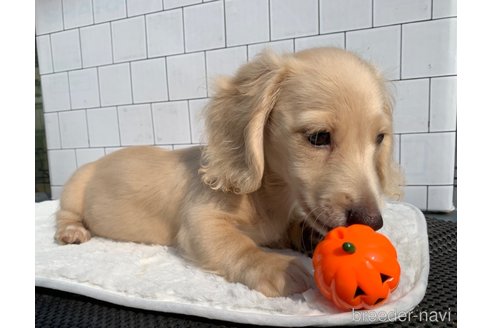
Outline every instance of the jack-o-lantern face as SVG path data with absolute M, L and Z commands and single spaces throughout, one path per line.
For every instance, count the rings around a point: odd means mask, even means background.
M 338 227 L 329 232 L 323 241 L 316 247 L 313 257 L 314 274 L 316 283 L 322 294 L 328 299 L 332 300 L 337 307 L 343 310 L 364 308 L 369 309 L 384 303 L 390 294 L 398 285 L 400 277 L 400 269 L 395 248 L 385 236 L 364 225 L 356 224 L 348 227 Z

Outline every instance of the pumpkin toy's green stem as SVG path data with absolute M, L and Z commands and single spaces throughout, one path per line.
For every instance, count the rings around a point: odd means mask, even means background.
M 351 254 L 355 252 L 356 250 L 355 245 L 349 242 L 344 242 L 342 246 L 343 250 L 347 253 Z

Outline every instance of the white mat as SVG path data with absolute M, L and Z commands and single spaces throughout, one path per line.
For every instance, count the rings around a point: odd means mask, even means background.
M 236 322 L 276 326 L 325 326 L 361 324 L 392 320 L 412 310 L 422 299 L 426 290 L 429 268 L 429 258 L 426 222 L 421 212 L 412 205 L 404 203 L 389 203 L 383 212 L 384 228 L 380 231 L 387 235 L 396 246 L 402 271 L 400 283 L 388 302 L 371 313 L 364 311 L 341 313 L 322 299 L 320 293 L 315 289 L 286 298 L 269 298 L 240 284 L 229 283 L 220 277 L 204 272 L 181 258 L 175 248 L 113 241 L 93 237 L 89 242 L 79 245 L 58 246 L 53 239 L 55 225 L 54 214 L 58 206 L 57 200 L 36 204 L 36 285 L 75 293 L 121 305 L 150 310 L 186 314 Z M 312 271 L 310 259 L 300 255 L 308 268 Z

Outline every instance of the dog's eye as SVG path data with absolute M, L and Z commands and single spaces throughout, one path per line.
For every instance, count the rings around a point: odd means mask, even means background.
M 318 147 L 327 146 L 331 144 L 331 137 L 329 132 L 322 131 L 312 134 L 308 135 L 308 139 L 311 144 Z
M 384 139 L 385 135 L 383 134 L 378 134 L 377 139 L 376 137 L 376 142 L 378 145 L 381 144 Z

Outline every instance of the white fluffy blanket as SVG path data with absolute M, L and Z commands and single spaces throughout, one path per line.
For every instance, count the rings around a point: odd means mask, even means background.
M 342 313 L 325 301 L 314 287 L 303 294 L 299 294 L 284 298 L 269 298 L 240 284 L 227 282 L 221 277 L 202 271 L 182 258 L 177 250 L 171 247 L 145 245 L 127 242 L 118 242 L 95 237 L 85 244 L 60 246 L 55 243 L 53 238 L 55 226 L 54 213 L 58 207 L 57 200 L 36 204 L 36 285 L 71 292 L 130 307 L 159 311 L 193 315 L 242 323 L 277 326 L 324 326 L 365 324 L 377 321 L 393 320 L 413 309 L 421 300 L 425 294 L 429 269 L 429 257 L 426 224 L 422 213 L 412 205 L 403 203 L 389 203 L 383 213 L 385 223 L 382 232 L 388 236 L 396 246 L 402 271 L 400 285 L 393 293 L 388 302 L 371 313 L 364 311 Z M 312 268 L 310 258 L 299 255 L 311 272 Z

